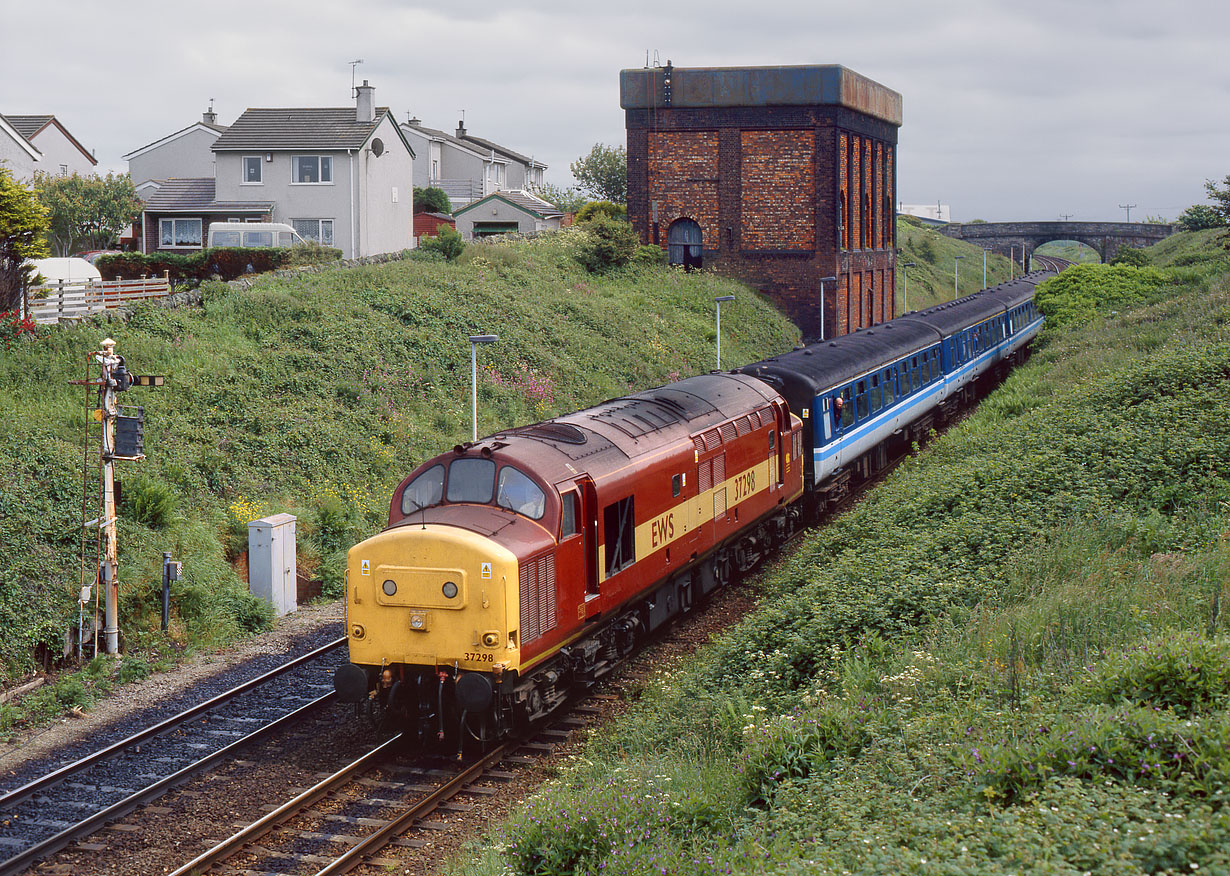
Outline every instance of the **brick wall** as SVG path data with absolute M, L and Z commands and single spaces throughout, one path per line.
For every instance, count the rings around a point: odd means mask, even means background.
M 830 337 L 891 318 L 895 267 L 893 220 L 896 127 L 847 108 L 827 106 L 789 107 L 752 107 L 627 109 L 628 217 L 644 242 L 665 246 L 670 223 L 681 216 L 696 220 L 703 230 L 703 267 L 740 279 L 766 293 L 811 339 L 821 335 L 821 278 L 836 275 L 838 280 L 825 285 L 824 331 Z

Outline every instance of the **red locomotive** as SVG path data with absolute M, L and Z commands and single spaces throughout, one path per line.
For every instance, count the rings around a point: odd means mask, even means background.
M 803 485 L 802 428 L 782 397 L 760 379 L 716 372 L 621 398 L 576 413 L 493 435 L 426 462 L 400 484 L 392 498 L 388 527 L 349 551 L 346 596 L 351 661 L 334 678 L 342 700 L 359 703 L 375 697 L 402 728 L 422 738 L 493 739 L 554 710 L 569 694 L 601 677 L 645 636 L 727 581 L 732 569 L 746 569 L 795 528 Z

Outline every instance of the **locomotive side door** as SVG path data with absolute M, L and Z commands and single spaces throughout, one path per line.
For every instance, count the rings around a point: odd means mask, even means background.
M 591 479 L 583 475 L 572 480 L 558 483 L 562 506 L 558 559 L 566 577 L 572 583 L 573 592 L 579 599 L 578 620 L 584 620 L 587 613 L 585 605 L 599 595 L 597 559 L 598 519 L 595 487 Z

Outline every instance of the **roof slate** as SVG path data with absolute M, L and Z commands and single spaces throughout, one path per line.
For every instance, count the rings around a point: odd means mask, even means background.
M 153 181 L 159 186 L 145 201 L 145 209 L 150 212 L 204 211 L 253 211 L 266 212 L 273 208 L 272 202 L 215 202 L 215 180 L 211 178 L 173 178 Z
M 211 147 L 213 151 L 253 149 L 264 150 L 295 149 L 345 150 L 361 148 L 389 111 L 387 107 L 376 107 L 374 122 L 356 122 L 354 107 L 337 108 L 256 108 L 246 110 L 218 139 Z
M 54 119 L 53 115 L 6 115 L 5 118 L 15 130 L 28 140 L 35 135 Z

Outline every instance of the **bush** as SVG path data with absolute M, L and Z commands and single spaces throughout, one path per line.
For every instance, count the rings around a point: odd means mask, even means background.
M 457 259 L 465 249 L 465 244 L 460 233 L 450 226 L 443 224 L 439 226 L 437 236 L 423 236 L 420 241 L 420 249 L 439 254 L 449 261 Z
M 649 245 L 643 245 L 637 247 L 633 252 L 630 261 L 631 264 L 645 267 L 657 265 L 665 265 L 667 258 L 667 252 L 659 246 Z
M 1176 221 L 1176 226 L 1183 231 L 1196 231 L 1224 226 L 1227 224 L 1225 220 L 1217 210 L 1211 206 L 1202 204 L 1189 207 Z
M 285 267 L 331 261 L 341 259 L 341 250 L 309 243 L 289 248 L 258 248 L 217 247 L 190 254 L 168 253 L 125 253 L 102 256 L 95 263 L 104 279 L 113 280 L 119 277 L 129 278 L 168 275 L 172 281 L 206 280 L 216 274 L 227 280 L 247 274 L 262 273 Z
M 124 482 L 120 512 L 133 521 L 155 528 L 163 527 L 171 520 L 178 505 L 178 499 L 173 489 L 167 484 L 143 474 Z
M 631 225 L 623 221 L 600 216 L 587 224 L 588 235 L 578 248 L 577 260 L 592 273 L 598 273 L 626 265 L 639 244 L 639 239 Z
M 1144 250 L 1132 247 L 1122 247 L 1110 261 L 1111 265 L 1129 265 L 1139 267 L 1150 265 L 1150 260 L 1147 254 Z
M 576 212 L 576 223 L 583 223 L 590 222 L 600 217 L 605 217 L 611 219 L 626 220 L 626 207 L 610 201 L 590 201 L 583 206 Z

